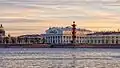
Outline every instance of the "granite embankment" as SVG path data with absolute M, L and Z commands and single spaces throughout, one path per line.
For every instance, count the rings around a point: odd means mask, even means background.
M 0 48 L 120 48 L 120 44 L 0 44 Z
M 51 47 L 47 44 L 0 44 L 0 48 L 46 48 Z

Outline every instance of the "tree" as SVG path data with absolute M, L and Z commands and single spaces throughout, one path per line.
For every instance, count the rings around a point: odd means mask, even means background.
M 46 39 L 44 37 L 42 40 L 43 45 L 46 41 Z

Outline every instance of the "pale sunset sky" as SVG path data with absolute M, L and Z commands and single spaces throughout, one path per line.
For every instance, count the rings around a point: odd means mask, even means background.
M 16 36 L 24 34 L 40 34 L 45 32 L 45 30 L 49 28 L 54 26 L 63 27 L 70 26 L 72 23 L 72 21 L 76 21 L 77 27 L 82 28 L 84 28 L 96 31 L 104 31 L 115 30 L 120 29 L 120 0 L 0 0 L 0 24 L 4 24 L 3 25 L 6 31 L 6 34 L 11 34 L 12 36 Z

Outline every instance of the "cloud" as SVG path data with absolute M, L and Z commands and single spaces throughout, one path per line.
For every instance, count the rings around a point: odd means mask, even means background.
M 120 6 L 119 8 L 120 3 L 120 2 L 119 2 L 115 0 L 0 0 L 0 23 L 4 23 L 5 26 L 7 31 L 12 31 L 14 35 L 15 34 L 20 33 L 20 34 L 28 32 L 34 32 L 34 30 L 39 32 L 40 29 L 51 26 L 63 26 L 72 25 L 68 23 L 70 23 L 74 20 L 77 21 L 78 26 L 80 25 L 84 27 L 96 28 L 96 24 L 98 28 L 111 27 L 113 27 L 115 22 L 116 23 L 118 24 L 114 26 L 120 27 L 119 21 L 120 23 Z M 16 26 L 20 26 L 21 27 L 16 27 Z M 41 28 L 39 27 L 44 26 Z M 9 26 L 9 30 L 8 28 Z M 110 25 L 107 25 L 108 24 Z M 32 27 L 33 26 L 35 27 Z M 15 33 L 16 32 L 18 33 Z
M 12 18 L 14 19 L 9 18 L 5 18 L 1 19 L 0 17 L 0 23 L 34 23 L 39 22 L 43 22 L 43 20 L 31 19 L 19 18 Z

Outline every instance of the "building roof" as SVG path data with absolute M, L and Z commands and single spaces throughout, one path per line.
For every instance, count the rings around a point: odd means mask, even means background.
M 70 26 L 66 26 L 68 27 L 53 27 L 48 29 L 48 30 L 51 29 L 59 29 L 63 31 L 72 31 L 72 27 Z M 76 27 L 76 31 L 86 31 L 91 32 L 93 31 L 85 29 L 77 28 Z
M 33 34 L 31 35 L 22 35 L 17 37 L 41 37 L 41 35 L 37 34 Z
M 114 35 L 118 34 L 116 35 L 120 34 L 120 32 L 94 32 L 96 33 L 86 34 L 89 35 L 111 35 L 116 34 Z

